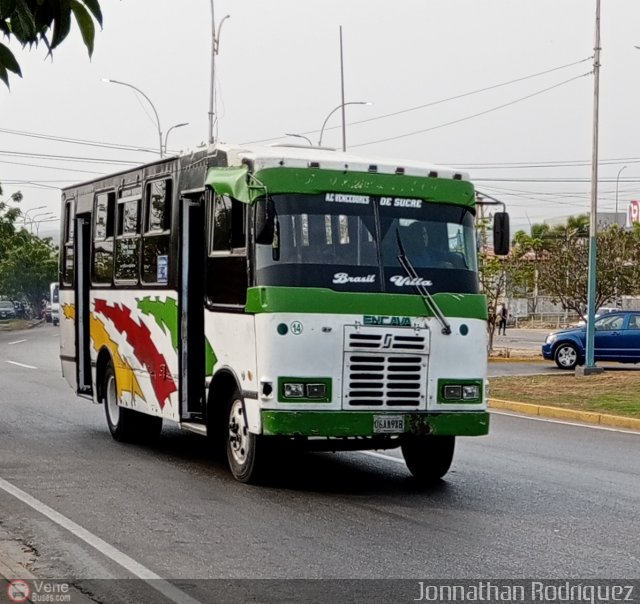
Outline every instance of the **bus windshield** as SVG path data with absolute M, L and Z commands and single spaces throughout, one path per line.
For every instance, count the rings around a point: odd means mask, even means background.
M 478 293 L 474 216 L 469 208 L 414 199 L 333 193 L 311 195 L 291 194 L 273 196 L 278 232 L 278 253 L 274 253 L 272 244 L 256 244 L 256 285 L 267 285 L 328 288 L 338 291 L 368 292 L 415 293 L 415 281 L 407 277 L 398 260 L 401 246 L 420 279 L 420 283 L 432 292 Z

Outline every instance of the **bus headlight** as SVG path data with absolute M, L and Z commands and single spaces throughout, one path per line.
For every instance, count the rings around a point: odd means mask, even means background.
M 438 389 L 438 402 L 444 404 L 457 402 L 472 403 L 478 403 L 482 402 L 483 392 L 483 384 L 482 380 L 447 380 L 439 380 Z
M 462 386 L 462 399 L 465 400 L 478 399 L 480 396 L 480 390 L 479 386 L 474 384 L 475 385 L 466 385 Z
M 286 402 L 330 403 L 332 394 L 331 383 L 331 378 L 325 377 L 298 377 L 288 376 L 288 377 L 278 377 L 278 402 Z
M 443 395 L 445 399 L 450 400 L 459 400 L 462 395 L 462 386 L 458 385 L 449 384 L 444 386 L 443 391 Z
M 305 394 L 304 391 L 304 383 L 284 383 L 284 396 L 288 398 L 303 398 Z

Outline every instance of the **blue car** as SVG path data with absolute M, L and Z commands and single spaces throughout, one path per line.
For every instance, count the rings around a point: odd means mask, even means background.
M 640 311 L 615 311 L 606 314 L 596 319 L 594 323 L 595 332 L 594 339 L 594 361 L 616 361 L 626 363 L 640 363 Z M 542 354 L 545 359 L 554 361 L 560 369 L 572 370 L 578 365 L 584 364 L 586 355 L 586 325 L 554 332 L 548 335 L 542 347 Z

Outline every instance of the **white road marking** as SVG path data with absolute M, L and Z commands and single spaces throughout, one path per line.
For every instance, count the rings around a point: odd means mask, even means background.
M 398 463 L 403 464 L 405 463 L 403 458 L 396 457 L 372 451 L 360 451 L 360 453 L 374 457 L 395 462 Z
M 8 360 L 7 360 L 4 362 L 14 365 L 19 366 L 25 368 L 33 369 L 37 369 L 37 367 L 22 363 Z
M 22 340 L 12 341 L 14 342 L 9 342 L 8 345 L 13 345 L 25 342 L 28 340 L 26 339 L 20 339 Z
M 552 418 L 536 416 L 532 416 L 504 411 L 490 410 L 491 414 L 503 415 L 522 419 L 546 422 L 554 423 L 591 429 L 609 431 L 635 435 L 640 436 L 640 432 L 626 429 L 593 424 L 574 422 Z
M 158 575 L 119 550 L 52 508 L 41 502 L 4 479 L 0 478 L 0 488 L 32 508 L 52 521 L 65 529 L 132 574 L 145 581 L 151 587 L 176 604 L 200 604 L 199 602 Z

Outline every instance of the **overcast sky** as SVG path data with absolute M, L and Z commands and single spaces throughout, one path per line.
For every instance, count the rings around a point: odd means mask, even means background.
M 589 211 L 592 136 L 595 0 L 253 0 L 215 0 L 215 22 L 230 14 L 222 27 L 217 67 L 218 140 L 233 143 L 294 141 L 284 133 L 303 133 L 316 143 L 323 121 L 340 102 L 339 25 L 343 26 L 345 101 L 370 101 L 373 106 L 347 106 L 347 147 L 356 154 L 414 159 L 466 169 L 477 188 L 506 202 L 515 230 L 551 218 Z M 183 121 L 190 125 L 172 130 L 167 146 L 174 151 L 193 149 L 207 139 L 210 71 L 211 2 L 204 0 L 103 0 L 104 28 L 96 34 L 94 57 L 90 61 L 76 30 L 49 59 L 43 46 L 29 51 L 10 43 L 23 69 L 23 78 L 11 77 L 11 91 L 0 84 L 0 176 L 5 198 L 18 189 L 24 193 L 23 209 L 59 215 L 60 187 L 157 158 L 158 131 L 150 105 L 130 88 L 102 82 L 102 78 L 118 79 L 140 88 L 155 104 L 163 132 Z M 600 211 L 614 211 L 617 191 L 620 211 L 626 210 L 629 200 L 640 198 L 640 49 L 640 2 L 636 0 L 602 0 L 602 60 L 600 98 Z M 323 145 L 341 146 L 340 112 L 336 112 L 324 132 Z M 92 144 L 63 143 L 62 138 L 82 140 Z M 52 227 L 42 223 L 41 234 Z

